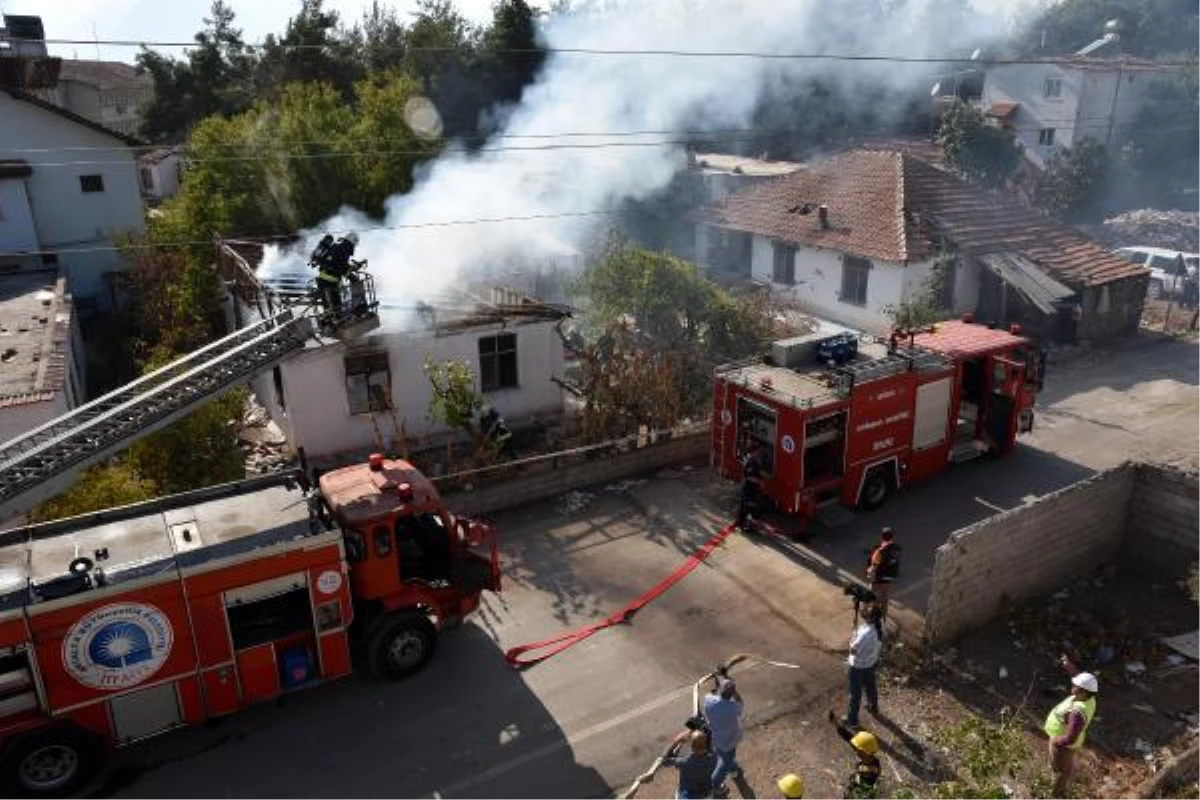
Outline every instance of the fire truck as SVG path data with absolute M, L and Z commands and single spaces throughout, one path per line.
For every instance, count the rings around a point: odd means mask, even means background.
M 1018 434 L 1032 430 L 1036 395 L 1042 384 L 1044 360 L 1038 347 L 1015 326 L 1007 330 L 974 322 L 969 315 L 920 330 L 894 332 L 887 340 L 845 332 L 830 336 L 812 335 L 775 343 L 768 358 L 725 365 L 716 369 L 710 455 L 717 472 L 728 479 L 741 479 L 741 458 L 756 445 L 762 446 L 762 492 L 776 511 L 797 517 L 802 532 L 825 504 L 868 510 L 880 508 L 896 490 L 939 473 L 950 463 L 1011 452 Z
M 483 590 L 500 591 L 497 539 L 490 524 L 452 515 L 428 478 L 407 462 L 373 454 L 368 462 L 327 472 L 312 486 L 303 472 L 265 476 L 0 533 L 0 780 L 6 795 L 61 796 L 76 791 L 93 777 L 109 748 L 234 712 L 246 706 L 348 675 L 356 662 L 383 679 L 402 679 L 424 666 L 433 655 L 440 632 L 456 626 L 478 607 Z M 307 346 L 320 346 L 315 312 L 288 308 L 0 447 L 0 515 L 10 518 L 62 489 L 78 472 Z M 322 329 L 337 338 L 356 336 L 378 324 L 374 307 Z

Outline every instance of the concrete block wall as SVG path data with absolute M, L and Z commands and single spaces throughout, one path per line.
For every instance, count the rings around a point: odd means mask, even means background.
M 545 462 L 544 466 L 520 476 L 487 484 L 475 490 L 442 490 L 448 506 L 457 513 L 472 515 L 486 514 L 534 501 L 556 496 L 574 490 L 648 472 L 670 465 L 703 459 L 708 456 L 710 440 L 708 430 L 676 436 L 668 440 L 613 454 L 597 453 L 590 458 L 571 460 L 565 457 L 561 462 Z
M 1197 561 L 1200 548 L 1200 524 L 1197 519 L 1200 508 L 1200 481 L 1196 474 L 1161 465 L 1138 464 L 1135 469 L 1134 486 L 1126 520 L 1126 534 L 1121 555 L 1172 577 L 1182 575 L 1192 563 Z
M 1121 547 L 1127 510 L 1136 477 L 1136 466 L 1125 464 L 953 533 L 936 554 L 929 605 L 925 623 L 925 637 L 932 642 L 948 640 L 993 618 L 1007 602 L 1028 599 L 1057 589 L 1074 576 L 1088 572 L 1112 558 Z

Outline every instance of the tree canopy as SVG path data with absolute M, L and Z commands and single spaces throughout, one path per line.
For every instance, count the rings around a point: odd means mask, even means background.
M 990 188 L 1001 188 L 1020 163 L 1020 151 L 1011 131 L 989 124 L 981 111 L 969 105 L 956 102 L 942 117 L 937 137 L 947 163 L 957 172 L 969 180 Z
M 470 23 L 449 0 L 421 0 L 411 22 L 404 24 L 392 9 L 374 2 L 358 22 L 348 25 L 321 0 L 301 0 L 299 9 L 278 34 L 269 34 L 258 47 L 248 47 L 225 0 L 215 0 L 204 28 L 194 36 L 196 44 L 180 59 L 143 48 L 137 62 L 155 83 L 154 99 L 143 115 L 142 135 L 155 142 L 179 142 L 204 119 L 213 115 L 231 117 L 249 110 L 256 100 L 282 98 L 293 84 L 318 82 L 330 85 L 352 108 L 345 120 L 354 119 L 356 85 L 366 77 L 377 81 L 381 75 L 399 71 L 409 76 L 440 111 L 447 133 L 473 141 L 490 131 L 495 116 L 490 109 L 517 101 L 524 87 L 533 81 L 545 58 L 536 36 L 537 11 L 522 0 L 501 0 L 494 5 L 492 22 L 480 28 Z

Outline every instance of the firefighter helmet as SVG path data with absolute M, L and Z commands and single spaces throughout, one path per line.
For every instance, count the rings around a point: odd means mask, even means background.
M 359 242 L 359 235 L 355 232 L 352 231 L 346 235 L 345 239 L 355 246 L 357 246 Z
M 796 774 L 789 774 L 782 777 L 778 780 L 777 784 L 784 797 L 793 800 L 803 797 L 804 789 L 804 784 L 802 779 Z
M 862 731 L 854 735 L 851 739 L 850 744 L 858 750 L 869 755 L 874 755 L 878 752 L 879 746 L 877 738 L 871 732 Z

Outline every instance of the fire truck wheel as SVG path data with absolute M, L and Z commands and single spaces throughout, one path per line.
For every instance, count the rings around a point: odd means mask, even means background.
M 432 623 L 423 615 L 416 613 L 404 613 L 384 620 L 379 629 L 371 638 L 368 650 L 368 661 L 374 673 L 379 677 L 391 680 L 399 680 L 419 671 L 432 657 L 437 645 L 437 632 Z
M 18 740 L 4 756 L 2 768 L 4 777 L 15 796 L 53 798 L 71 795 L 91 779 L 100 762 L 98 741 L 91 735 L 70 726 L 37 731 Z
M 859 507 L 864 510 L 871 511 L 878 509 L 887 501 L 893 491 L 893 481 L 889 469 L 878 467 L 869 472 L 863 484 L 859 501 Z

